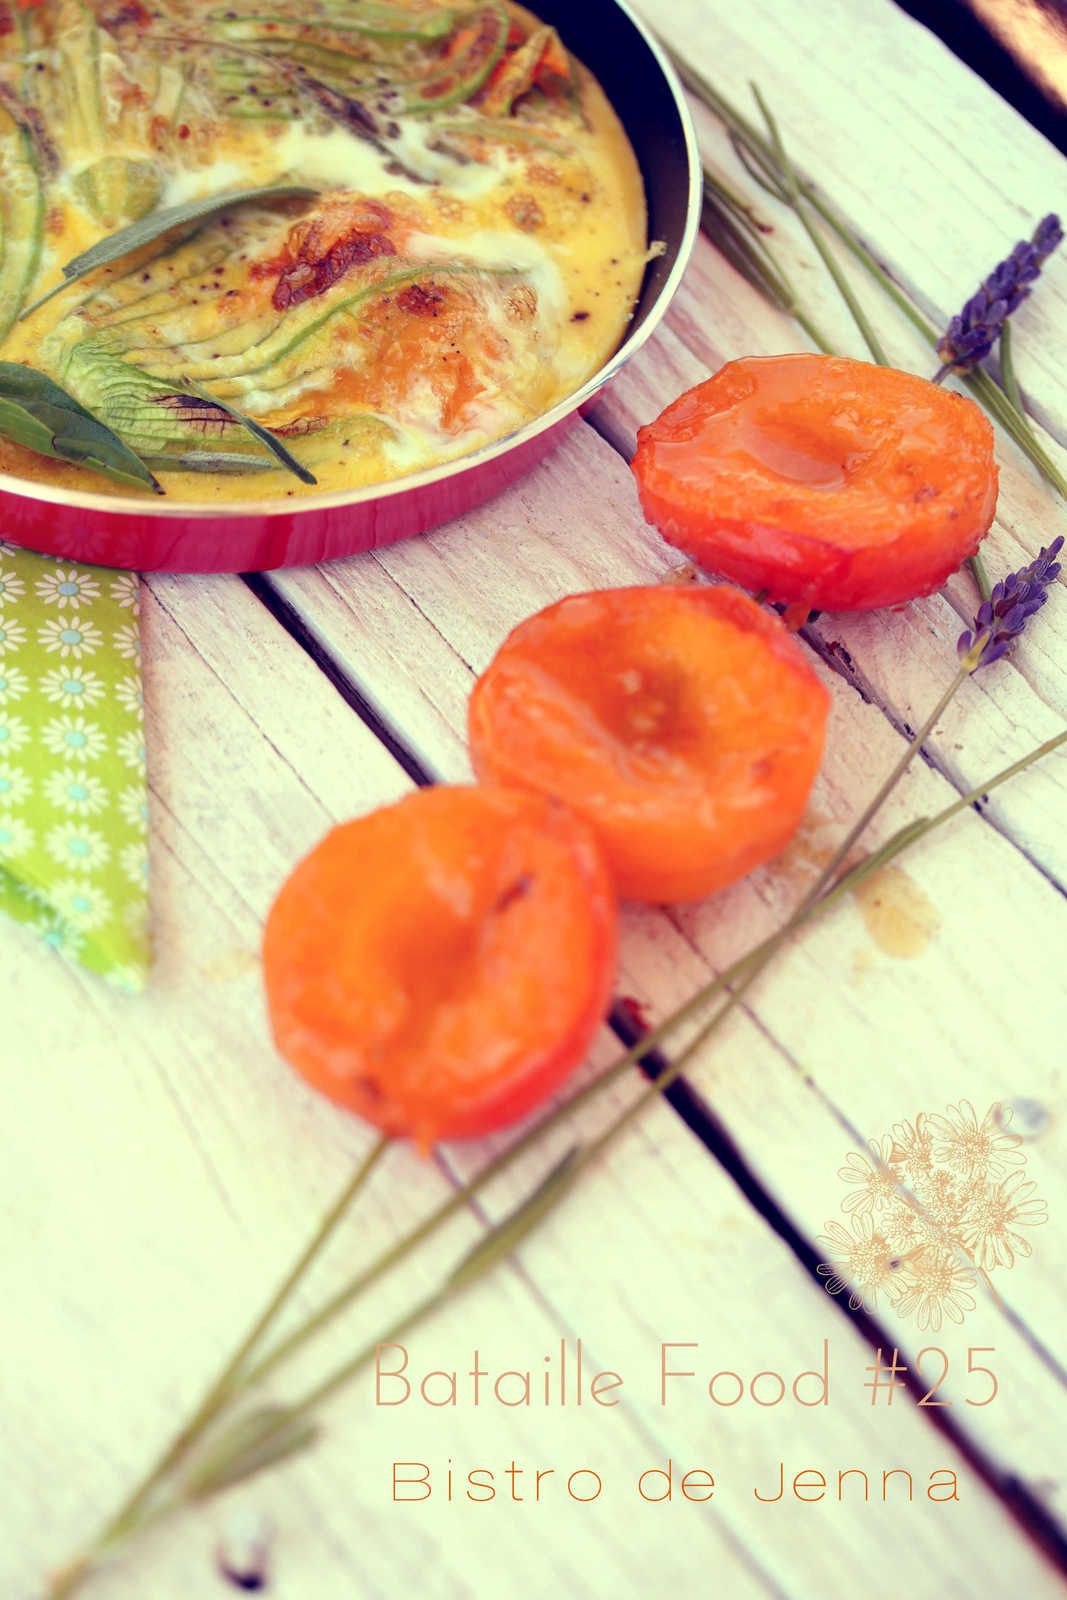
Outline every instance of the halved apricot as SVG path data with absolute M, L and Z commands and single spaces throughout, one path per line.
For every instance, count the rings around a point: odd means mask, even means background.
M 470 703 L 469 730 L 472 759 L 479 777 L 559 796 L 594 825 L 604 844 L 619 891 L 625 897 L 654 902 L 698 899 L 732 882 L 785 847 L 801 818 L 821 757 L 829 696 L 780 620 L 736 589 L 664 585 L 611 590 L 568 597 L 524 622 L 512 632 L 476 686 Z
M 634 464 L 644 513 L 666 538 L 708 569 L 773 598 L 828 610 L 866 609 L 895 604 L 933 592 L 977 549 L 994 516 L 998 480 L 991 424 L 972 401 L 910 374 L 844 358 L 808 354 L 736 360 L 671 404 L 656 421 L 640 430 Z
M 421 791 L 332 831 L 291 874 L 272 907 L 265 932 L 264 971 L 272 1027 L 279 1052 L 314 1087 L 392 1135 L 409 1136 L 424 1148 L 438 1139 L 482 1135 L 521 1117 L 559 1086 L 583 1059 L 608 1007 L 617 954 L 617 903 L 600 846 L 589 826 L 553 799 L 501 788 L 443 787 Z

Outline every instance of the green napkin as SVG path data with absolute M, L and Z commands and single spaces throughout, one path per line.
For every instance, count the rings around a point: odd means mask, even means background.
M 147 790 L 140 660 L 139 579 L 134 575 L 58 561 L 0 543 L 0 910 L 35 929 L 45 944 L 127 990 L 143 988 L 149 963 L 148 920 Z

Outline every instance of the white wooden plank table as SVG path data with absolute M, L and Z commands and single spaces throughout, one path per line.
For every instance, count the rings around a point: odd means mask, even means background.
M 1064 759 L 1052 759 L 909 857 L 883 892 L 903 907 L 889 941 L 870 904 L 849 903 L 782 956 L 671 1099 L 645 1116 L 509 1267 L 410 1341 L 413 1367 L 467 1367 L 474 1344 L 493 1369 L 539 1367 L 561 1339 L 583 1341 L 588 1361 L 626 1377 L 617 1408 L 377 1408 L 370 1381 L 344 1397 L 315 1453 L 163 1531 L 85 1592 L 105 1600 L 224 1600 L 212 1550 L 237 1511 L 264 1513 L 276 1528 L 271 1593 L 288 1600 L 637 1594 L 816 1597 L 985 1595 L 1012 1586 L 1039 1597 L 1060 1593 L 1067 1545 L 1067 1289 L 1062 1242 L 1067 1206 Z M 730 356 L 802 347 L 797 335 L 703 241 L 665 328 L 567 444 L 522 485 L 446 530 L 369 557 L 252 580 L 156 578 L 146 584 L 145 633 L 157 967 L 146 996 L 125 998 L 44 957 L 19 929 L 0 927 L 0 995 L 9 1132 L 4 1151 L 1 1595 L 30 1600 L 48 1568 L 82 1542 L 170 1432 L 369 1140 L 366 1131 L 308 1094 L 272 1055 L 260 995 L 256 950 L 263 916 L 284 875 L 331 823 L 401 795 L 413 782 L 465 779 L 465 697 L 508 628 L 542 604 L 581 588 L 657 579 L 680 564 L 639 516 L 627 463 L 635 427 Z M 942 323 L 993 262 L 1047 210 L 1063 206 L 1067 163 L 889 0 L 759 1 L 729 9 L 700 0 L 645 0 L 645 12 L 737 99 L 755 76 L 782 117 L 795 153 Z M 966 1099 L 1013 1104 L 1051 1224 L 961 1325 L 926 1332 L 888 1311 L 852 1317 L 814 1272 L 846 1153 L 905 1119 Z M 659 1017 L 778 922 L 946 683 L 972 592 L 962 574 L 941 595 L 889 615 L 820 618 L 802 637 L 834 698 L 828 755 L 805 827 L 786 857 L 703 907 L 627 912 L 619 988 Z M 1067 606 L 1061 585 L 1015 657 L 967 686 L 873 833 L 938 807 L 1061 726 L 1067 706 Z M 477 1168 L 487 1151 L 464 1147 L 431 1164 L 394 1151 L 323 1271 L 346 1274 Z M 1019 320 L 1018 367 L 1055 454 L 1067 436 L 1067 261 L 1055 259 Z M 676 1366 L 793 1375 L 831 1356 L 828 1406 L 714 1406 L 696 1380 L 675 1380 L 666 1406 L 657 1387 L 660 1342 L 697 1345 Z M 442 1263 L 531 1186 L 544 1153 L 455 1219 L 437 1253 L 390 1283 L 327 1341 L 335 1356 L 373 1336 Z M 392 1503 L 393 1460 L 459 1468 L 554 1468 L 556 1492 L 540 1501 Z M 1002 496 L 986 560 L 999 574 L 1067 528 L 1064 509 L 1002 440 Z M 873 1343 L 915 1365 L 924 1346 L 943 1348 L 951 1364 L 940 1411 L 865 1389 Z M 715 1475 L 711 1503 L 643 1501 L 635 1480 L 668 1461 Z M 775 221 L 825 325 L 855 354 L 856 338 L 785 222 Z M 767 1501 L 781 1463 L 826 1474 L 825 1499 Z M 989 1346 L 1001 1391 L 989 1406 L 968 1406 L 967 1350 Z M 923 372 L 930 357 L 888 311 L 881 320 L 894 360 Z M 601 1473 L 601 1497 L 580 1505 L 558 1489 L 570 1470 Z M 925 1491 L 935 1468 L 958 1474 L 958 1499 L 936 1504 Z M 870 1473 L 870 1502 L 854 1491 L 835 1492 L 840 1469 Z M 915 1498 L 880 1489 L 888 1468 L 910 1469 Z M 700 113 L 701 139 L 724 165 L 730 158 L 720 132 Z M 592 1068 L 618 1051 L 606 1029 Z

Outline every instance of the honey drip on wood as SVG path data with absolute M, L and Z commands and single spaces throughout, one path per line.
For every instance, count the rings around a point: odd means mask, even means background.
M 941 925 L 940 914 L 931 900 L 900 867 L 889 864 L 856 885 L 852 892 L 862 914 L 868 935 L 882 952 L 898 959 L 914 959 L 922 954 Z

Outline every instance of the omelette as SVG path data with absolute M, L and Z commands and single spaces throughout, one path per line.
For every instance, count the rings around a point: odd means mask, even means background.
M 198 0 L 2 0 L 0 13 L 0 470 L 69 487 L 147 489 L 202 503 L 332 492 L 382 482 L 459 457 L 518 430 L 580 387 L 619 345 L 631 317 L 649 254 L 643 185 L 631 147 L 599 84 L 550 28 L 520 6 L 423 0 Z

